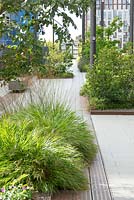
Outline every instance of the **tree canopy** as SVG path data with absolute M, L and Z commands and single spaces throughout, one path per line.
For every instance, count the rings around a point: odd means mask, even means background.
M 76 28 L 75 22 L 73 21 L 71 17 L 67 15 L 66 11 L 68 10 L 71 14 L 75 12 L 76 16 L 81 16 L 83 11 L 83 10 L 87 10 L 90 4 L 90 0 L 39 0 L 17 0 L 11 1 L 13 0 L 8 0 L 4 1 L 0 0 L 0 15 L 4 12 L 11 13 L 16 13 L 21 10 L 25 11 L 25 16 L 24 16 L 28 21 L 27 27 L 28 26 L 34 25 L 36 28 L 37 33 L 40 28 L 41 27 L 45 25 L 46 26 L 53 25 L 55 32 L 58 36 L 58 39 L 61 40 L 64 38 L 69 39 L 70 35 L 68 32 L 68 28 L 70 24 Z M 60 25 L 56 22 L 53 24 L 53 20 L 56 15 L 62 19 L 62 26 Z M 2 29 L 3 24 L 3 20 L 0 20 L 0 29 Z M 32 19 L 30 17 L 31 15 L 34 16 Z

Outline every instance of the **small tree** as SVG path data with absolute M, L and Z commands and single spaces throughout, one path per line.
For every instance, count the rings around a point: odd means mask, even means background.
M 23 1 L 15 0 L 16 1 L 9 0 L 5 1 L 1 1 L 0 8 L 0 14 L 4 13 L 18 14 L 19 11 L 23 11 L 23 16 L 22 21 L 25 23 L 19 22 L 19 23 L 13 20 L 9 23 L 5 23 L 5 16 L 3 15 L 0 16 L 0 22 L 1 36 L 5 34 L 12 39 L 13 45 L 17 45 L 16 49 L 14 49 L 15 57 L 11 56 L 12 62 L 10 59 L 10 63 L 14 64 L 14 69 L 15 73 L 8 75 L 9 70 L 7 70 L 5 74 L 5 69 L 1 75 L 1 77 L 4 73 L 4 76 L 7 80 L 12 77 L 10 75 L 16 76 L 18 73 L 18 68 L 24 69 L 28 71 L 32 70 L 41 63 L 41 53 L 42 51 L 40 47 L 38 40 L 37 34 L 41 32 L 44 25 L 46 26 L 53 25 L 55 33 L 56 33 L 60 42 L 65 41 L 71 40 L 71 36 L 68 31 L 68 26 L 71 24 L 76 28 L 75 24 L 71 17 L 66 14 L 66 9 L 71 13 L 75 13 L 77 17 L 81 15 L 84 8 L 86 10 L 89 5 L 90 1 L 84 0 L 85 1 L 79 0 L 74 0 L 73 2 L 60 0 L 46 1 L 48 0 L 27 0 Z M 5 55 L 1 59 L 4 63 L 6 68 L 9 68 L 8 62 L 8 58 L 11 54 L 7 51 Z M 62 27 L 55 21 L 53 20 L 55 16 L 62 18 Z M 16 68 L 15 64 L 19 65 Z M 11 49 L 8 46 L 7 49 Z M 15 34 L 11 33 L 15 32 Z M 12 68 L 9 69 L 12 70 Z M 54 25 L 53 22 L 54 21 Z
M 111 40 L 111 36 L 113 36 L 114 32 L 123 25 L 122 24 L 122 23 L 118 17 L 116 17 L 111 23 L 108 27 L 104 28 L 104 27 L 102 28 L 101 26 L 97 26 L 96 31 L 96 44 L 97 42 L 96 49 L 96 60 L 98 57 L 98 55 L 101 50 L 106 47 L 111 48 L 117 46 L 119 44 L 119 40 Z M 88 67 L 89 69 L 90 52 L 90 32 L 91 31 L 87 32 L 87 35 L 85 44 L 83 46 L 81 59 L 78 68 L 79 66 L 80 71 L 87 71 Z M 103 34 L 103 38 L 102 40 L 102 36 Z

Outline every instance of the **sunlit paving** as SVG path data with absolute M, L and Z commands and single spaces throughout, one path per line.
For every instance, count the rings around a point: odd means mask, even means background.
M 97 116 L 93 115 L 92 117 L 95 128 L 95 130 L 101 150 L 104 161 L 107 174 L 111 190 L 115 199 L 133 199 L 134 189 L 134 161 L 133 157 L 134 151 L 134 140 L 133 136 L 134 122 L 134 116 L 109 115 L 105 116 Z

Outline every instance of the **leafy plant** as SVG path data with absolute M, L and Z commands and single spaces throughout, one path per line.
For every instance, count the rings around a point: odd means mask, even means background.
M 20 33 L 20 36 L 18 33 L 17 39 L 15 39 L 14 43 L 17 43 L 17 45 L 10 45 L 6 46 L 6 49 L 4 46 L 4 50 L 1 56 L 0 57 L 0 61 L 3 65 L 3 67 L 1 71 L 0 72 L 0 79 L 2 79 L 6 81 L 8 81 L 12 79 L 16 79 L 19 76 L 23 76 L 26 74 L 33 74 L 37 73 L 39 67 L 43 65 L 43 56 L 42 49 L 44 44 L 40 41 L 35 41 L 35 39 L 34 34 L 29 32 L 30 33 L 24 34 Z
M 111 40 L 111 35 L 112 37 L 116 30 L 122 26 L 122 24 L 121 20 L 117 17 L 116 16 L 108 27 L 104 27 L 98 26 L 96 28 L 96 44 L 97 42 L 96 49 L 96 60 L 98 57 L 99 52 L 105 48 L 105 47 L 110 48 L 117 46 L 119 43 L 119 41 L 117 40 Z M 90 31 L 86 33 L 86 41 L 82 46 L 82 48 L 80 45 L 80 60 L 78 64 L 78 68 L 79 68 L 81 72 L 86 72 L 89 66 L 90 54 Z
M 87 72 L 89 67 L 89 58 L 85 57 L 87 56 L 82 56 L 80 59 L 79 64 L 78 62 L 78 67 L 81 73 L 82 72 Z
M 102 109 L 107 108 L 129 108 L 134 106 L 134 95 L 133 91 L 134 89 L 133 87 L 134 83 L 134 67 L 133 69 L 134 61 L 134 56 L 132 55 L 127 54 L 123 54 L 115 47 L 111 48 L 105 47 L 99 54 L 94 66 L 89 72 L 87 75 L 87 81 L 83 89 L 83 91 L 89 98 L 89 102 L 91 98 L 96 99 L 98 104 L 97 107 Z
M 73 77 L 73 73 L 71 72 L 70 68 L 72 65 L 72 58 L 68 50 L 64 52 L 60 51 L 59 48 L 58 44 L 55 44 L 53 48 L 53 44 L 49 42 L 47 45 L 49 49 L 49 54 L 46 59 L 46 62 L 43 67 L 42 65 L 39 69 L 39 77 L 48 77 L 50 78 L 57 77 L 61 78 L 60 77 L 66 78 L 67 77 L 71 78 Z
M 116 30 L 122 26 L 122 23 L 119 18 L 116 17 L 112 22 L 107 28 L 97 27 L 97 49 L 96 60 L 93 68 L 88 70 L 87 76 L 87 80 L 81 91 L 81 95 L 87 95 L 89 99 L 89 103 L 91 108 L 101 109 L 114 108 L 130 108 L 134 106 L 133 95 L 133 80 L 134 75 L 133 60 L 134 60 L 133 55 L 130 55 L 130 49 L 129 44 L 125 49 L 121 50 L 117 47 L 119 42 L 118 40 L 112 40 L 110 39 Z M 83 51 L 86 50 L 88 53 L 84 55 L 88 56 L 89 53 L 83 45 Z M 83 63 L 82 67 L 85 65 Z

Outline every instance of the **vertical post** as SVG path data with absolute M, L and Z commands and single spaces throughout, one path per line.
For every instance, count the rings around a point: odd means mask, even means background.
M 55 39 L 54 28 L 54 20 L 53 18 L 52 27 L 52 33 L 53 31 L 52 35 L 53 34 L 52 38 L 53 42 L 53 50 L 54 48 Z
M 133 26 L 132 24 L 133 28 L 133 52 L 134 50 L 134 0 L 133 1 L 132 11 L 133 9 L 132 14 L 133 12 Z
M 61 48 L 61 41 L 59 41 L 59 51 L 63 50 Z
M 82 57 L 84 55 L 83 51 L 85 42 L 85 24 L 86 26 L 85 21 L 86 23 L 85 19 L 86 15 L 85 16 L 85 11 L 83 9 L 82 20 Z
M 88 32 L 88 26 L 87 21 L 88 23 L 88 19 L 87 10 L 86 13 L 85 19 L 86 23 L 85 28 L 86 26 L 85 30 L 86 28 L 86 32 Z
M 35 20 L 34 31 L 35 42 L 36 40 L 37 42 L 38 37 L 37 34 L 38 30 L 37 21 L 37 15 L 35 14 L 33 14 L 32 19 Z
M 132 52 L 133 54 L 134 44 L 134 0 L 131 0 L 130 3 L 130 41 L 132 45 L 131 48 L 132 46 Z
M 90 13 L 90 23 L 91 21 L 90 26 L 90 32 L 91 30 L 90 37 L 90 67 L 92 67 L 94 63 L 94 57 L 96 53 L 96 0 L 94 0 L 91 6 Z
M 85 19 L 86 15 L 85 16 L 85 11 L 83 9 L 82 22 L 82 45 L 85 44 L 85 24 L 86 26 L 85 21 L 86 23 Z
M 102 28 L 102 37 L 103 39 L 103 35 L 104 21 L 104 0 L 101 0 L 101 19 L 100 24 Z

